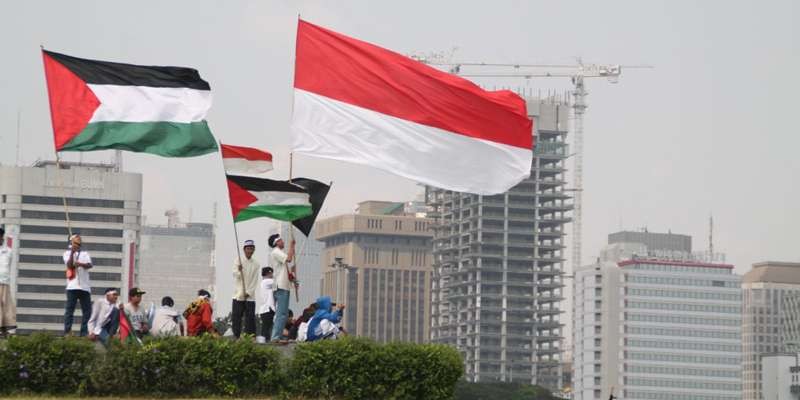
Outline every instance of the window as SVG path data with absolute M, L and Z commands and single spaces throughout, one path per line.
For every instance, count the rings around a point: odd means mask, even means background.
M 109 223 L 123 223 L 123 216 L 121 215 L 102 214 L 80 213 L 70 212 L 70 219 L 73 221 L 108 222 Z M 21 210 L 21 218 L 34 219 L 57 220 L 65 220 L 65 214 L 61 212 L 41 211 L 25 210 Z
M 66 199 L 67 205 L 71 206 L 80 207 L 115 208 L 124 208 L 124 201 L 116 200 L 106 200 L 96 199 L 76 198 L 68 197 Z M 63 201 L 64 201 L 62 197 L 41 196 L 32 196 L 22 195 L 22 204 L 63 205 Z
M 25 240 L 20 240 L 20 245 L 22 248 L 51 249 L 66 250 L 66 244 L 62 242 L 58 241 Z M 89 242 L 84 244 L 80 247 L 84 250 L 93 251 L 122 252 L 122 244 L 95 243 Z
M 19 262 L 22 263 L 45 264 L 51 264 L 62 265 L 64 264 L 62 256 L 49 256 L 41 255 L 21 254 L 19 257 Z M 122 259 L 114 258 L 92 257 L 92 265 L 97 266 L 122 267 Z
M 20 229 L 20 233 L 45 234 L 58 235 L 67 237 L 68 233 L 68 229 L 64 227 L 46 226 L 30 225 L 22 225 Z M 85 236 L 112 237 L 123 237 L 123 231 L 118 229 L 109 229 L 83 228 L 73 227 L 73 232 Z
M 22 269 L 18 271 L 18 276 L 24 278 L 60 279 L 65 278 L 65 272 L 62 270 L 55 271 L 39 270 L 32 270 Z M 93 281 L 117 281 L 121 280 L 121 273 L 107 273 L 90 271 L 90 279 Z

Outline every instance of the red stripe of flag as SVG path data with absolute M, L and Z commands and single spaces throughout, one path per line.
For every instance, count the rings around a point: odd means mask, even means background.
M 254 148 L 222 144 L 221 143 L 222 158 L 241 158 L 253 161 L 272 161 L 272 156 L 270 153 Z
M 528 118 L 525 101 L 511 91 L 485 91 L 473 83 L 457 76 L 446 73 L 389 50 L 346 36 L 300 20 L 298 24 L 295 77 L 295 88 L 303 90 L 380 113 L 470 137 L 527 149 L 533 148 L 532 121 Z

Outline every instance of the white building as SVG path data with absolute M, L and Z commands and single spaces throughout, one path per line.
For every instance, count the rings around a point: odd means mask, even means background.
M 779 353 L 788 350 L 787 346 L 796 343 L 784 343 L 784 337 L 793 340 L 798 328 L 790 326 L 800 320 L 796 314 L 798 310 L 792 298 L 800 293 L 800 263 L 766 261 L 754 264 L 752 269 L 744 275 L 742 283 L 743 299 L 742 341 L 743 351 L 743 400 L 757 400 L 768 399 L 765 396 L 767 384 L 762 382 L 762 355 Z
M 18 332 L 23 333 L 39 330 L 62 332 L 64 311 L 66 278 L 62 256 L 67 247 L 68 232 L 62 195 L 66 197 L 72 231 L 83 236 L 83 248 L 90 252 L 94 266 L 90 273 L 93 296 L 101 295 L 109 287 L 122 289 L 125 294 L 134 283 L 138 236 L 140 228 L 142 181 L 141 174 L 116 172 L 113 165 L 64 163 L 59 170 L 54 162 L 41 162 L 32 167 L 0 166 L 0 224 L 5 225 L 7 234 L 12 237 L 15 256 L 12 262 L 12 290 L 15 294 L 17 309 Z M 78 333 L 81 319 L 78 305 L 72 332 Z
M 740 277 L 732 273 L 733 265 L 641 257 L 656 250 L 680 251 L 676 249 L 651 249 L 644 243 L 617 243 L 607 246 L 597 263 L 575 271 L 574 318 L 573 394 L 575 399 L 607 399 L 611 393 L 620 399 L 687 400 L 737 400 L 741 398 L 741 343 L 740 339 L 741 309 Z
M 763 389 L 762 398 L 772 400 L 797 400 L 800 396 L 800 367 L 798 361 L 798 354 L 782 353 L 761 356 L 761 366 Z

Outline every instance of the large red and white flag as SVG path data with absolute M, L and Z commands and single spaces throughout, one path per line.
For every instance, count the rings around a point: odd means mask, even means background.
M 481 194 L 502 193 L 529 176 L 532 162 L 533 124 L 527 113 L 525 100 L 511 91 L 485 91 L 470 81 L 441 71 L 389 50 L 299 20 L 297 30 L 292 149 L 297 153 L 368 165 L 433 186 L 451 190 Z

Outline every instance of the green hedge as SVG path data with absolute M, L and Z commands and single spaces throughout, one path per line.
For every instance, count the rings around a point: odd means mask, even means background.
M 349 338 L 296 345 L 292 358 L 284 358 L 275 347 L 254 344 L 247 340 L 235 341 L 207 338 L 175 338 L 146 341 L 144 346 L 113 344 L 107 352 L 98 351 L 93 343 L 81 338 L 57 338 L 42 334 L 9 338 L 4 349 L 0 341 L 0 394 L 30 393 L 45 394 L 125 396 L 175 396 L 184 397 L 265 395 L 283 397 L 362 399 L 453 399 L 455 386 L 463 373 L 463 364 L 456 350 L 446 346 L 397 343 L 381 345 L 367 339 Z

